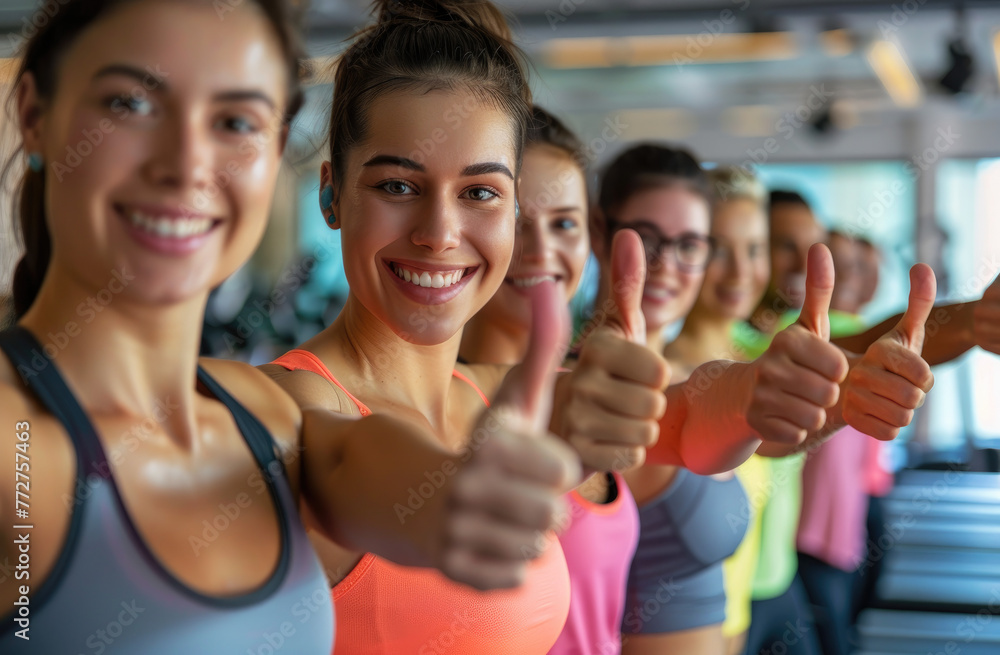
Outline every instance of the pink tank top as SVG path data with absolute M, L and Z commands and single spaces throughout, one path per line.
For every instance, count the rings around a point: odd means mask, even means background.
M 866 538 L 866 523 L 868 500 L 865 482 L 865 461 L 872 438 L 848 426 L 840 430 L 831 438 L 809 454 L 802 471 L 802 503 L 797 535 L 797 549 L 841 570 L 854 571 L 864 558 Z
M 571 586 L 569 613 L 566 624 L 549 655 L 616 655 L 621 652 L 621 630 L 628 572 L 637 546 L 639 531 L 639 518 L 636 504 L 627 484 L 618 473 L 613 473 L 617 494 L 612 502 L 603 505 L 590 502 L 574 490 L 567 497 L 571 521 L 568 528 L 558 536 L 568 563 Z

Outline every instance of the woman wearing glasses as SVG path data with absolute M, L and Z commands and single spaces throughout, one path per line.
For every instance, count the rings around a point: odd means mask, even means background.
M 732 528 L 726 515 L 737 515 L 747 496 L 734 476 L 700 476 L 678 466 L 644 466 L 625 476 L 639 506 L 641 531 L 638 549 L 630 570 L 623 626 L 623 653 L 627 655 L 670 652 L 724 653 L 721 625 L 725 617 L 722 561 L 733 553 L 743 536 L 744 527 Z M 637 231 L 645 247 L 648 269 L 642 300 L 647 346 L 658 353 L 664 350 L 664 328 L 685 316 L 696 300 L 711 253 L 709 183 L 696 158 L 686 151 L 657 145 L 641 145 L 624 152 L 608 167 L 601 184 L 598 209 L 592 225 L 592 244 L 602 270 L 597 307 L 609 296 L 607 247 L 616 231 L 627 228 Z

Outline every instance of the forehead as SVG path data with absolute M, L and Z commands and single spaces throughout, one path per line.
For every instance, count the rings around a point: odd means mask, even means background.
M 235 88 L 265 89 L 277 102 L 284 104 L 287 84 L 287 69 L 277 33 L 257 4 L 246 0 L 225 7 L 232 10 L 223 13 L 217 5 L 224 4 L 197 1 L 146 0 L 139 2 L 128 2 L 110 11 L 84 30 L 66 53 L 60 72 L 60 88 L 87 85 L 93 76 L 107 66 L 122 64 L 148 72 L 162 79 L 171 90 L 217 90 Z
M 774 236 L 797 236 L 812 237 L 823 233 L 823 229 L 813 215 L 810 209 L 796 203 L 782 203 L 771 208 L 771 229 Z
M 677 183 L 641 191 L 632 195 L 622 206 L 616 219 L 627 222 L 641 219 L 648 220 L 659 226 L 667 234 L 685 230 L 707 231 L 709 223 L 708 201 L 696 193 Z
M 740 237 L 751 239 L 756 238 L 765 239 L 768 234 L 768 222 L 761 207 L 752 200 L 740 198 L 716 204 L 712 221 L 712 233 L 718 236 L 733 238 Z
M 486 162 L 504 163 L 513 173 L 515 166 L 515 134 L 511 118 L 498 108 L 483 102 L 470 92 L 456 91 L 407 92 L 402 91 L 379 95 L 368 109 L 368 122 L 365 142 L 351 152 L 351 158 L 362 157 L 364 161 L 377 154 L 389 154 L 410 159 L 424 166 L 428 173 L 454 173 L 471 164 Z
M 836 249 L 845 253 L 850 252 L 860 252 L 862 246 L 857 242 L 839 234 L 832 234 L 829 239 L 829 245 L 831 250 Z
M 580 200 L 578 196 L 583 195 L 585 200 L 585 183 L 584 174 L 566 151 L 547 144 L 534 144 L 526 148 L 524 152 L 519 191 L 530 196 L 534 194 L 541 196 L 549 195 L 558 198 Z

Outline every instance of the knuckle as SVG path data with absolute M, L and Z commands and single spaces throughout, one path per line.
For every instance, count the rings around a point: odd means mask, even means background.
M 643 457 L 640 455 L 640 449 L 631 447 L 626 447 L 618 450 L 615 454 L 614 462 L 621 466 L 621 470 L 633 468 L 641 462 Z M 644 455 L 644 450 L 641 451 Z
M 671 368 L 666 360 L 661 357 L 658 363 L 656 374 L 657 373 L 658 388 L 662 388 L 668 384 L 672 376 L 672 372 Z
M 641 442 L 644 447 L 649 447 L 655 444 L 659 435 L 659 428 L 658 424 L 652 421 L 648 421 L 644 423 L 644 428 L 642 436 L 643 438 Z
M 655 419 L 659 419 L 665 411 L 666 400 L 665 395 L 657 391 L 645 391 L 641 399 L 642 409 L 641 416 L 645 418 Z
M 813 412 L 812 413 L 811 422 L 808 427 L 810 431 L 815 431 L 821 429 L 825 424 L 827 419 L 825 409 L 820 408 Z
M 912 387 L 907 387 L 904 391 L 902 400 L 899 404 L 908 409 L 915 409 L 921 405 L 924 395 L 920 389 Z
M 826 408 L 834 406 L 839 399 L 840 391 L 839 385 L 829 382 L 824 384 L 820 391 L 819 397 L 821 405 Z

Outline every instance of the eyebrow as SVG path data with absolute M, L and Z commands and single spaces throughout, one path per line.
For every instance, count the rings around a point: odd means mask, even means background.
M 391 155 L 376 155 L 364 163 L 362 167 L 371 167 L 383 165 L 394 165 L 419 172 L 426 172 L 426 167 L 412 159 Z M 513 181 L 514 177 L 507 165 L 496 162 L 485 162 L 467 166 L 461 171 L 461 175 L 466 177 L 498 173 L 504 174 Z
M 259 101 L 268 105 L 271 109 L 275 109 L 277 106 L 273 99 L 264 92 L 255 90 L 236 90 L 219 93 L 215 96 L 215 100 L 222 101 L 236 102 L 247 101 Z
M 689 237 L 707 237 L 711 235 L 689 230 L 686 230 L 670 237 L 661 230 L 651 221 L 647 219 L 638 219 L 630 223 L 620 225 L 627 229 L 634 229 L 637 227 L 643 227 L 648 228 L 657 233 L 660 237 L 674 240 Z
M 365 162 L 362 167 L 370 167 L 386 165 L 394 165 L 420 172 L 425 172 L 426 168 L 421 164 L 413 160 L 408 158 L 390 155 L 377 155 Z
M 153 88 L 165 91 L 169 89 L 167 82 L 150 71 L 123 64 L 113 64 L 100 69 L 92 78 L 96 80 L 105 77 L 119 75 L 129 77 L 143 83 L 144 89 L 148 83 L 154 84 Z M 235 90 L 222 92 L 214 96 L 214 100 L 219 101 L 237 102 L 242 101 L 260 101 L 272 108 L 276 108 L 276 104 L 272 98 L 262 91 L 251 89 L 247 90 Z
M 500 173 L 505 175 L 512 180 L 515 178 L 507 166 L 501 163 L 495 162 L 486 162 L 468 166 L 462 170 L 462 176 L 476 176 L 496 173 Z
M 123 64 L 112 64 L 100 69 L 93 77 L 94 80 L 109 76 L 120 75 L 130 77 L 142 82 L 151 79 L 155 84 L 155 88 L 160 88 L 164 89 L 168 88 L 167 83 L 161 78 L 146 70 Z

